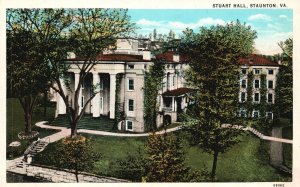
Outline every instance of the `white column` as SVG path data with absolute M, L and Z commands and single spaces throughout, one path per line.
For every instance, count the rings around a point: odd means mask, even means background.
M 62 97 L 57 93 L 58 97 L 58 114 L 66 114 L 66 106 Z M 67 97 L 66 88 L 64 82 L 65 81 L 61 78 L 59 79 L 64 93 Z
M 172 99 L 172 111 L 175 111 L 175 101 L 173 96 Z
M 96 85 L 96 90 L 95 88 L 94 92 L 98 92 L 94 97 L 92 100 L 92 111 L 93 117 L 99 117 L 100 115 L 100 102 L 99 104 L 100 98 L 100 92 L 99 94 L 100 86 L 100 77 L 98 73 L 93 73 L 93 84 L 94 88 Z
M 115 117 L 115 100 L 116 84 L 116 74 L 110 74 L 110 119 L 114 119 Z
M 82 91 L 81 84 L 80 86 L 79 84 L 80 88 L 78 96 L 78 101 L 77 102 L 79 106 L 79 110 L 78 113 L 80 113 L 82 109 L 81 104 L 82 95 Z M 74 85 L 75 83 L 75 87 L 74 94 L 78 86 L 80 75 L 79 73 L 75 73 L 75 81 Z M 75 100 L 74 103 L 76 102 Z

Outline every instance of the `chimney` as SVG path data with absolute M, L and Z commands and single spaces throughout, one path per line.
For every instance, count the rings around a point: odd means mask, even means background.
M 177 54 L 174 54 L 173 57 L 173 62 L 179 62 L 180 58 L 181 57 Z
M 143 60 L 149 60 L 150 62 L 151 58 L 151 52 L 149 51 L 143 51 Z
M 76 57 L 75 53 L 73 52 L 67 52 L 67 59 L 75 59 Z

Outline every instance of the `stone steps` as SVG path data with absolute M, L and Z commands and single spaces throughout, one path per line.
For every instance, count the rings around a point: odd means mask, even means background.
M 109 119 L 106 117 L 94 118 L 90 115 L 84 115 L 80 121 L 77 127 L 77 129 L 82 129 L 95 130 L 112 132 L 113 130 L 114 120 L 110 119 Z M 60 115 L 56 118 L 51 122 L 50 121 L 50 125 L 64 127 L 70 128 L 69 122 L 66 115 Z

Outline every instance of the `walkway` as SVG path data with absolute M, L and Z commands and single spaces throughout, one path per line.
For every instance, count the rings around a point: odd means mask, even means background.
M 277 137 L 267 136 L 261 133 L 255 129 L 251 127 L 247 127 L 238 125 L 224 124 L 221 126 L 224 128 L 232 128 L 239 129 L 252 132 L 254 134 L 260 138 L 260 139 L 272 141 L 286 143 L 293 144 L 293 140 L 280 138 Z
M 145 137 L 151 135 L 151 133 L 141 133 L 137 134 L 123 133 L 118 133 L 103 131 L 92 130 L 82 129 L 78 129 L 77 132 L 80 133 L 85 133 L 97 135 L 110 136 L 127 137 Z M 49 125 L 45 125 L 46 121 L 42 121 L 37 123 L 36 122 L 36 126 L 43 128 L 52 129 L 59 129 L 63 130 L 60 132 L 64 131 L 65 132 L 61 134 L 64 135 L 67 131 L 65 130 L 68 130 L 70 135 L 70 129 L 66 129 L 65 127 L 58 127 Z M 178 126 L 178 127 L 171 128 L 166 130 L 167 133 L 176 131 L 182 128 L 182 126 Z M 162 134 L 166 132 L 164 130 L 154 133 L 157 134 Z M 54 134 L 55 135 L 59 133 Z M 67 133 L 66 137 L 68 135 Z

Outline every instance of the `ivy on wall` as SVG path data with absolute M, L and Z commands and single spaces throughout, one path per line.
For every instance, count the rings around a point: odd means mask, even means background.
M 123 74 L 117 74 L 116 77 L 116 84 L 115 99 L 116 97 L 115 102 L 115 120 L 113 129 L 115 130 L 119 127 L 117 127 L 119 122 L 124 119 L 124 107 L 123 107 L 121 102 L 120 99 L 121 82 L 122 80 Z
M 156 121 L 158 112 L 159 102 L 158 104 L 157 99 L 159 92 L 160 88 L 161 90 L 161 85 L 164 75 L 164 66 L 162 61 L 155 61 L 153 65 L 151 66 L 150 67 L 149 72 L 145 72 L 144 91 L 144 112 L 145 130 L 148 131 L 153 131 L 157 129 L 157 126 Z

